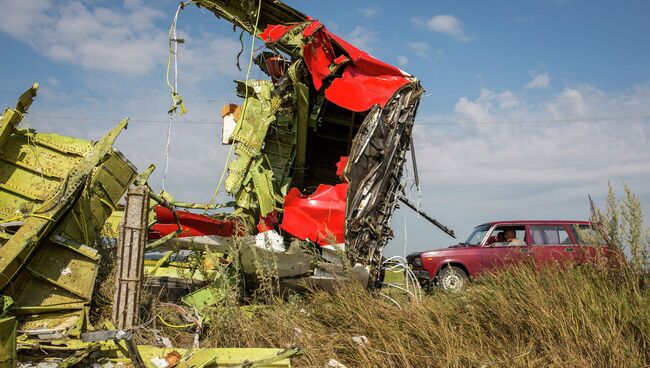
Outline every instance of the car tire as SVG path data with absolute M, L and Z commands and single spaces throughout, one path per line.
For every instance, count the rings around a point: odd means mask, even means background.
M 469 279 L 467 273 L 458 267 L 452 266 L 443 266 L 438 275 L 438 286 L 446 291 L 453 292 L 458 292 L 464 289 L 468 285 Z

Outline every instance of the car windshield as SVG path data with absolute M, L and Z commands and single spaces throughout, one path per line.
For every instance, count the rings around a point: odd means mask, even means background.
M 484 224 L 486 225 L 482 225 L 475 227 L 473 231 L 464 244 L 469 245 L 480 245 L 481 242 L 489 230 L 491 226 L 488 224 Z

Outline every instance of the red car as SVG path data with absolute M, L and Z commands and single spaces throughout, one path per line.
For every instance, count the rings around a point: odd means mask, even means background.
M 590 223 L 585 221 L 495 221 L 476 226 L 466 242 L 446 248 L 414 253 L 407 256 L 407 261 L 423 287 L 437 285 L 446 290 L 454 291 L 462 289 L 470 279 L 482 273 L 493 271 L 524 261 L 532 261 L 537 265 L 576 263 L 585 263 L 596 258 L 596 247 L 583 244 L 579 241 L 576 228 L 590 229 Z

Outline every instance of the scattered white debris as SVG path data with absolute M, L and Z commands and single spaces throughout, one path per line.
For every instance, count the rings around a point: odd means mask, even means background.
M 38 368 L 56 368 L 60 365 L 59 364 L 52 362 L 40 362 L 35 366 Z
M 155 338 L 156 343 L 159 347 L 172 348 L 172 344 L 170 339 L 167 337 L 162 335 L 159 330 L 153 330 Z
M 348 368 L 343 364 L 334 359 L 331 359 L 326 363 L 325 368 Z
M 61 272 L 61 276 L 68 276 L 72 274 L 72 269 L 68 267 L 64 268 Z
M 151 361 L 156 368 L 165 368 L 169 367 L 169 365 L 166 359 L 158 357 L 155 357 L 151 359 Z
M 364 335 L 357 335 L 359 336 L 354 336 L 352 337 L 352 341 L 360 345 L 363 345 L 368 343 L 369 342 L 368 338 Z
M 303 333 L 302 329 L 298 327 L 294 327 L 294 337 L 299 338 L 303 335 Z
M 280 252 L 281 253 L 286 250 L 284 244 L 284 238 L 280 235 L 274 230 L 270 230 L 260 233 L 255 236 L 255 246 L 259 248 L 264 249 L 268 251 Z
M 166 348 L 172 348 L 172 344 L 170 339 L 166 337 L 162 336 L 160 340 L 161 345 Z
M 128 333 L 126 331 L 122 330 L 118 330 L 116 333 L 116 339 L 120 340 L 121 339 L 125 339 L 128 335 Z
M 111 362 L 107 362 L 102 364 L 97 363 L 93 363 L 93 368 L 114 368 L 123 365 L 118 365 L 114 364 Z

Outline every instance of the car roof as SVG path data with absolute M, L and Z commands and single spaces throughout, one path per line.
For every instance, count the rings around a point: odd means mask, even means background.
M 477 226 L 490 225 L 490 226 L 498 224 L 513 225 L 539 225 L 562 224 L 570 224 L 589 225 L 590 223 L 589 221 L 579 220 L 504 220 L 500 221 L 491 221 Z

